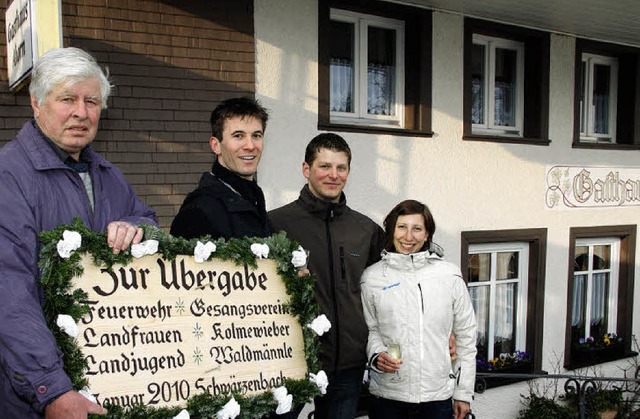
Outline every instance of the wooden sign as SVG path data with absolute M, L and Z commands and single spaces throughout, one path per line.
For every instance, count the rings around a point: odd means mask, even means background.
M 303 379 L 307 371 L 301 326 L 285 307 L 289 299 L 283 282 L 277 273 L 274 260 L 258 260 L 258 270 L 215 259 L 197 264 L 192 256 L 179 256 L 171 262 L 157 254 L 136 259 L 126 266 L 116 265 L 110 271 L 95 265 L 89 255 L 82 256 L 83 275 L 74 279 L 74 285 L 88 293 L 87 303 L 91 311 L 81 320 L 77 342 L 88 363 L 87 377 L 92 392 L 100 404 L 126 406 L 141 404 L 153 406 L 184 406 L 190 397 L 205 392 L 215 395 L 236 391 L 248 395 L 263 392 L 281 386 L 285 378 Z

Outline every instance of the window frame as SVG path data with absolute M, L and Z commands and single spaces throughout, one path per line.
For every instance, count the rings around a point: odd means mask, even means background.
M 495 332 L 495 287 L 499 284 L 507 283 L 509 281 L 497 281 L 494 276 L 496 265 L 495 261 L 497 253 L 508 252 L 519 252 L 520 256 L 519 262 L 518 283 L 516 318 L 514 331 L 517 331 L 514 345 L 516 350 L 524 350 L 526 347 L 526 331 L 527 327 L 526 316 L 526 311 L 528 296 L 529 243 L 525 242 L 499 242 L 495 243 L 486 243 L 470 244 L 468 248 L 468 255 L 487 253 L 491 253 L 491 277 L 489 282 L 479 282 L 475 283 L 467 282 L 468 289 L 488 286 L 490 290 L 490 295 L 489 299 L 491 307 L 489 309 L 489 324 L 488 339 L 493 339 Z M 493 352 L 493 344 L 488 351 L 488 361 L 499 355 Z M 522 263 L 523 259 L 527 259 L 526 271 Z
M 585 246 L 590 248 L 589 253 L 591 254 L 593 246 L 600 245 L 609 245 L 611 250 L 610 261 L 610 268 L 597 270 L 598 271 L 609 271 L 609 286 L 607 298 L 608 302 L 607 323 L 607 333 L 617 329 L 617 310 L 619 275 L 619 263 L 620 239 L 616 237 L 605 237 L 601 238 L 580 238 L 576 239 L 575 247 Z M 587 269 L 587 271 L 580 271 L 587 275 L 587 291 L 585 298 L 587 302 L 585 305 L 585 319 L 590 318 L 591 307 L 590 298 L 592 294 L 592 289 L 593 275 L 597 273 L 595 269 Z M 586 331 L 591 328 L 585 326 L 585 338 L 592 335 Z M 576 272 L 574 269 L 574 283 Z M 569 295 L 572 299 L 573 292 Z
M 463 140 L 476 141 L 484 141 L 533 145 L 549 145 L 550 141 L 548 137 L 550 57 L 550 34 L 542 31 L 471 18 L 464 18 L 464 55 L 463 108 Z M 472 89 L 472 48 L 474 35 L 479 35 L 524 43 L 524 69 L 523 86 L 524 90 L 522 110 L 523 114 L 521 135 L 517 136 L 500 133 L 475 132 L 472 123 L 472 108 L 473 104 Z
M 346 10 L 331 8 L 330 13 L 330 21 L 354 24 L 354 60 L 353 64 L 354 72 L 354 113 L 330 111 L 330 122 L 336 124 L 360 124 L 372 126 L 384 126 L 394 128 L 403 128 L 404 120 L 404 113 L 402 104 L 404 103 L 404 22 L 399 20 L 380 17 L 374 15 L 357 13 Z M 367 109 L 368 89 L 367 68 L 368 36 L 367 29 L 371 26 L 395 31 L 395 54 L 396 70 L 394 75 L 395 83 L 395 100 L 393 104 L 394 114 L 389 116 L 368 114 Z
M 432 137 L 431 124 L 431 115 L 432 67 L 431 62 L 432 14 L 431 10 L 392 3 L 376 2 L 373 8 L 370 2 L 358 0 L 328 0 L 318 2 L 318 126 L 318 130 L 328 130 L 336 132 L 353 132 L 377 134 L 390 134 L 399 136 Z M 401 75 L 404 81 L 404 87 L 398 93 L 403 97 L 402 110 L 402 119 L 398 125 L 332 118 L 330 110 L 330 37 L 331 13 L 333 9 L 361 15 L 365 15 L 404 22 L 404 33 L 403 52 L 404 68 Z
M 525 338 L 526 346 L 522 349 L 532 356 L 534 373 L 542 373 L 542 356 L 544 315 L 546 262 L 547 242 L 547 228 L 534 228 L 532 229 L 498 230 L 478 231 L 461 231 L 461 268 L 464 279 L 468 284 L 468 261 L 469 247 L 476 244 L 506 243 L 513 242 L 526 242 L 529 246 L 529 258 L 526 314 L 527 334 Z M 489 388 L 524 380 L 516 379 L 498 380 L 486 384 Z
M 572 148 L 631 150 L 640 150 L 640 48 L 606 43 L 578 38 L 576 42 L 574 65 L 575 65 L 574 79 L 575 83 L 574 94 L 574 131 Z M 582 65 L 583 54 L 615 58 L 618 66 L 616 100 L 616 118 L 614 126 L 615 132 L 615 142 L 595 141 L 591 139 L 582 137 L 580 131 L 581 113 Z
M 614 226 L 578 227 L 570 227 L 569 238 L 568 279 L 567 290 L 567 313 L 565 327 L 565 348 L 564 367 L 570 370 L 598 364 L 635 355 L 631 349 L 634 284 L 634 274 L 636 246 L 637 225 L 618 225 Z M 606 239 L 613 237 L 619 239 L 618 269 L 617 300 L 617 310 L 616 315 L 618 336 L 623 339 L 623 348 L 622 353 L 610 355 L 604 358 L 596 358 L 589 360 L 579 359 L 575 356 L 571 339 L 572 309 L 572 294 L 574 278 L 574 264 L 576 243 Z
M 524 117 L 524 43 L 508 39 L 492 37 L 479 34 L 473 34 L 473 45 L 482 45 L 485 47 L 484 64 L 485 71 L 483 83 L 485 92 L 484 115 L 485 124 L 476 124 L 472 123 L 472 133 L 476 135 L 492 135 L 512 137 L 521 137 Z M 512 127 L 507 127 L 495 125 L 495 108 L 496 104 L 495 97 L 495 64 L 496 49 L 504 49 L 516 51 L 517 55 L 516 66 L 516 105 L 515 125 Z
M 582 65 L 586 65 L 587 80 L 582 80 L 582 88 L 586 99 L 579 104 L 580 108 L 580 142 L 610 143 L 616 143 L 617 100 L 617 82 L 618 66 L 616 58 L 586 53 L 582 53 Z M 592 97 L 594 79 L 593 74 L 593 70 L 594 64 L 607 65 L 611 68 L 611 73 L 609 91 L 609 107 L 610 111 L 608 117 L 609 132 L 605 134 L 595 133 L 592 127 L 594 120 L 594 108 L 591 97 Z M 585 130 L 582 129 L 583 121 L 582 116 L 586 114 Z M 583 103 L 586 105 L 587 109 L 585 113 Z

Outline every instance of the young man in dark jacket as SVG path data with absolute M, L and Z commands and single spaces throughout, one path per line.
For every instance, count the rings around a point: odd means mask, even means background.
M 233 98 L 220 103 L 211 113 L 212 136 L 209 141 L 212 150 L 216 156 L 211 172 L 203 173 L 197 188 L 186 197 L 179 212 L 172 223 L 170 233 L 175 236 L 179 236 L 190 239 L 209 235 L 216 238 L 266 237 L 272 235 L 272 228 L 267 216 L 264 196 L 262 191 L 255 180 L 255 174 L 262 154 L 264 134 L 268 118 L 268 112 L 257 100 L 246 98 Z M 292 419 L 297 417 L 303 406 L 294 406 L 293 411 L 283 415 L 269 414 L 268 418 Z
M 372 220 L 347 206 L 343 191 L 350 171 L 351 151 L 345 140 L 336 134 L 323 133 L 311 140 L 306 149 L 302 172 L 307 181 L 296 201 L 270 212 L 269 216 L 275 231 L 284 230 L 290 239 L 297 242 L 310 252 L 308 268 L 317 278 L 315 295 L 323 313 L 331 322 L 331 329 L 321 337 L 321 363 L 330 380 L 327 394 L 315 399 L 314 418 L 350 419 L 355 417 L 366 361 L 365 351 L 368 334 L 360 298 L 360 277 L 365 268 L 378 260 L 385 241 L 383 230 Z
M 256 100 L 249 98 L 235 98 L 224 101 L 214 109 L 211 116 L 212 134 L 209 140 L 210 146 L 216 158 L 211 171 L 203 174 L 197 188 L 186 197 L 179 212 L 173 221 L 170 231 L 172 235 L 184 237 L 189 239 L 209 235 L 215 238 L 267 237 L 273 233 L 266 214 L 264 195 L 255 180 L 255 174 L 262 154 L 264 133 L 268 118 L 268 112 Z

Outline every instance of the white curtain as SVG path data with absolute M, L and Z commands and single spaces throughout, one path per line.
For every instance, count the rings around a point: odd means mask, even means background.
M 330 65 L 330 110 L 336 112 L 353 112 L 353 68 L 351 60 L 332 58 Z
M 572 327 L 581 327 L 584 323 L 584 298 L 585 286 L 587 275 L 575 275 L 573 283 L 572 300 L 572 314 L 571 319 Z
M 371 115 L 393 115 L 394 91 L 394 66 L 369 64 L 367 72 L 368 74 L 368 88 L 367 113 Z
M 596 325 L 602 321 L 606 315 L 607 306 L 606 302 L 607 296 L 609 277 L 609 273 L 597 273 L 592 275 L 590 310 L 591 308 L 590 321 L 590 325 Z M 584 303 L 584 294 L 586 291 L 586 285 L 587 275 L 574 275 L 573 291 L 572 294 L 572 312 L 571 321 L 573 327 L 581 327 L 584 323 L 584 314 L 585 310 Z
M 609 99 L 608 95 L 594 93 L 593 97 L 594 105 L 594 117 L 593 128 L 595 133 L 604 134 L 609 134 Z
M 591 304 L 591 325 L 598 325 L 606 316 L 606 312 L 607 306 L 606 302 L 608 286 L 608 273 L 598 273 L 593 275 L 592 293 Z
M 489 313 L 487 304 L 489 287 L 487 286 L 479 286 L 475 287 L 470 287 L 469 290 L 471 301 L 476 314 L 477 324 L 477 333 L 476 346 L 487 346 L 487 337 L 489 322 L 488 324 Z
M 495 307 L 495 323 L 494 328 L 495 334 L 494 341 L 497 342 L 513 339 L 515 311 L 515 303 L 516 283 L 509 283 L 496 286 Z
M 367 113 L 371 115 L 394 115 L 394 108 L 395 96 L 394 92 L 395 80 L 395 68 L 392 66 L 371 64 L 368 68 L 367 87 L 368 91 L 367 104 Z M 330 65 L 330 110 L 333 112 L 354 112 L 354 108 L 353 103 L 354 99 L 353 94 L 354 87 L 353 82 L 353 64 L 350 60 L 333 58 L 332 57 Z
M 499 126 L 515 126 L 515 84 L 506 82 L 496 82 L 494 92 L 495 107 L 494 116 L 494 125 Z M 477 124 L 484 124 L 484 112 L 485 102 L 482 79 L 474 78 L 472 81 L 472 123 Z
M 515 84 L 510 82 L 502 82 L 496 81 L 495 86 L 495 107 L 494 124 L 497 126 L 515 126 Z
M 472 124 L 484 124 L 484 105 L 485 107 L 484 98 L 484 93 L 483 80 L 479 78 L 475 77 L 472 80 Z

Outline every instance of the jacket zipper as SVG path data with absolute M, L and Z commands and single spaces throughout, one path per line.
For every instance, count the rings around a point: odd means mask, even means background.
M 422 290 L 421 285 L 422 284 L 418 283 L 419 295 L 420 293 L 421 311 L 423 316 L 420 318 L 423 318 L 424 314 L 424 300 L 422 297 Z M 413 267 L 415 272 L 414 259 L 414 255 L 412 254 L 410 255 L 412 264 Z
M 333 368 L 334 374 L 338 370 L 340 347 L 340 325 L 338 311 L 338 307 L 336 291 L 336 280 L 334 270 L 334 263 L 332 241 L 330 223 L 333 219 L 334 215 L 333 209 L 329 209 L 329 213 L 325 223 L 328 247 L 329 263 L 329 269 L 331 277 L 331 287 L 333 310 L 334 315 L 333 320 L 335 325 L 334 363 Z
M 421 315 L 419 317 L 419 333 L 420 363 L 421 365 L 419 369 L 421 371 L 423 370 L 422 365 L 424 358 L 424 349 L 423 351 L 424 346 L 423 342 L 424 338 L 423 329 L 424 331 L 424 319 L 425 309 L 424 304 L 423 291 L 420 283 L 418 283 L 418 288 L 420 304 Z M 414 261 L 411 254 L 412 266 Z M 420 376 L 420 382 L 422 382 L 422 376 Z

